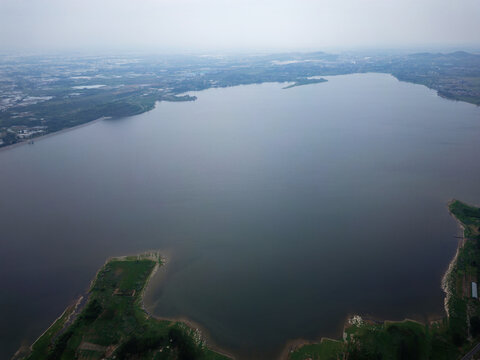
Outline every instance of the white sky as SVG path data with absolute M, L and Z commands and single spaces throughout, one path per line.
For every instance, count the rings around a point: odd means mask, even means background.
M 279 50 L 303 50 L 335 48 L 381 47 L 386 48 L 443 45 L 480 45 L 480 0 L 0 0 L 0 51 L 17 50 L 137 50 L 142 49 L 166 51 Z

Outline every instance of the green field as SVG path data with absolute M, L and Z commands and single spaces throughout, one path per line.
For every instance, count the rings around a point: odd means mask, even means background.
M 327 339 L 322 339 L 321 343 L 313 344 L 307 344 L 302 346 L 295 351 L 290 354 L 290 360 L 299 360 L 308 359 L 317 360 L 321 359 L 330 360 L 342 359 L 342 357 L 345 352 L 345 345 L 342 341 Z
M 368 360 L 425 359 L 455 359 L 460 355 L 460 350 L 452 344 L 446 331 L 446 323 L 432 324 L 427 326 L 416 322 L 408 320 L 401 322 L 389 322 L 379 323 L 361 320 L 355 324 L 348 324 L 345 330 L 345 341 L 328 340 L 320 343 L 301 346 L 290 354 L 289 359 L 294 360 L 302 360 L 306 359 L 319 360 L 334 360 L 347 358 L 351 360 Z
M 107 262 L 98 273 L 91 287 L 87 304 L 70 325 L 64 327 L 66 320 L 75 310 L 71 307 L 33 344 L 31 353 L 25 358 L 29 360 L 51 359 L 53 360 L 84 359 L 223 359 L 227 358 L 208 349 L 197 331 L 180 322 L 173 322 L 155 319 L 147 315 L 142 306 L 142 293 L 149 277 L 161 261 L 157 254 L 147 254 L 145 255 L 113 259 Z

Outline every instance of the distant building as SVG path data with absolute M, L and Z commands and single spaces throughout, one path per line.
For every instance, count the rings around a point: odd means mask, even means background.
M 477 299 L 478 297 L 477 283 L 476 282 L 472 282 L 472 298 L 473 298 Z

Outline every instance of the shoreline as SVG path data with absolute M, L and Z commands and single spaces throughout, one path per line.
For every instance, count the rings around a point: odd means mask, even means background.
M 162 262 L 160 265 L 158 262 L 148 277 L 140 295 L 140 305 L 146 316 L 159 321 L 180 322 L 195 331 L 199 332 L 200 337 L 206 346 L 211 350 L 215 352 L 228 357 L 232 359 L 236 359 L 235 355 L 234 355 L 214 342 L 207 329 L 198 323 L 185 316 L 171 317 L 167 317 L 156 315 L 146 307 L 145 302 L 145 293 L 151 289 L 151 280 L 158 272 L 163 267 L 165 270 L 169 257 L 160 257 Z M 118 257 L 111 259 L 119 259 Z
M 0 152 L 6 151 L 18 147 L 28 145 L 30 141 L 41 141 L 47 138 L 58 135 L 84 127 L 108 119 L 112 119 L 112 117 L 104 116 L 97 119 L 73 126 L 39 136 L 27 139 L 8 145 L 0 147 Z
M 329 337 L 321 337 L 317 340 L 308 340 L 300 338 L 288 340 L 281 353 L 279 360 L 288 360 L 289 354 L 299 349 L 303 346 L 319 344 L 323 341 L 328 340 L 338 341 L 344 343 L 345 330 L 348 325 L 349 319 L 351 319 L 355 316 L 360 316 L 363 320 L 372 321 L 378 323 L 399 323 L 407 321 L 412 321 L 422 325 L 427 325 L 442 319 L 445 315 L 449 318 L 448 304 L 451 297 L 451 291 L 450 289 L 452 285 L 449 279 L 456 264 L 460 252 L 467 240 L 465 236 L 465 228 L 459 219 L 457 219 L 450 209 L 450 205 L 456 200 L 451 198 L 447 203 L 448 214 L 454 219 L 462 235 L 458 242 L 454 257 L 450 261 L 448 264 L 447 269 L 441 278 L 441 288 L 445 294 L 444 301 L 444 316 L 433 315 L 429 315 L 427 321 L 422 321 L 406 317 L 402 320 L 387 320 L 378 318 L 373 316 L 349 315 L 346 318 L 343 323 L 343 331 L 342 338 L 338 339 L 333 339 Z
M 153 319 L 161 321 L 178 322 L 183 324 L 193 330 L 199 332 L 201 339 L 208 349 L 220 354 L 228 357 L 233 360 L 237 359 L 235 355 L 216 344 L 211 338 L 209 333 L 203 326 L 196 322 L 186 317 L 163 317 L 155 315 L 147 311 L 147 315 Z
M 480 107 L 480 103 L 469 101 L 466 99 L 459 99 L 455 97 L 446 95 L 439 90 L 419 82 L 401 79 L 392 72 L 370 71 L 365 72 L 355 72 L 341 73 L 333 75 L 316 75 L 307 77 L 308 80 L 319 80 L 319 81 L 303 83 L 299 83 L 297 78 L 296 80 L 275 81 L 271 80 L 259 83 L 255 82 L 243 84 L 244 83 L 218 87 L 212 86 L 199 90 L 189 90 L 173 95 L 175 99 L 177 97 L 187 96 L 191 93 L 195 93 L 212 89 L 222 89 L 230 87 L 255 85 L 259 85 L 267 83 L 286 84 L 288 85 L 281 89 L 287 89 L 300 86 L 317 84 L 329 81 L 328 77 L 344 76 L 360 74 L 386 74 L 391 76 L 399 81 L 416 85 L 423 86 L 430 90 L 435 91 L 437 96 L 441 98 L 457 102 L 461 102 Z M 102 117 L 77 125 L 71 127 L 67 127 L 60 130 L 45 134 L 40 136 L 27 139 L 8 145 L 0 147 L 0 152 L 23 145 L 28 144 L 29 141 L 41 140 L 50 136 L 56 135 L 83 127 L 101 120 L 114 118 L 110 116 L 102 116 Z M 155 101 L 153 108 L 146 110 L 136 114 L 114 117 L 117 118 L 122 118 L 134 116 L 149 112 L 155 109 L 158 103 L 163 101 L 170 102 L 175 102 L 192 101 L 192 100 L 174 100 L 166 98 Z M 197 100 L 196 96 L 194 94 L 193 101 Z
M 450 204 L 456 200 L 450 199 L 447 203 L 448 213 L 452 216 L 461 232 L 463 236 L 458 241 L 457 247 L 454 256 L 448 264 L 447 269 L 441 278 L 441 289 L 445 292 L 444 303 L 444 314 L 430 314 L 425 321 L 419 319 L 414 316 L 405 318 L 400 320 L 390 320 L 368 315 L 360 316 L 365 320 L 377 323 L 401 323 L 406 321 L 415 322 L 422 325 L 433 323 L 441 319 L 445 316 L 449 317 L 449 314 L 447 305 L 450 298 L 450 285 L 447 280 L 453 269 L 457 261 L 460 251 L 464 245 L 466 240 L 464 233 L 465 229 L 463 225 L 453 214 L 450 210 Z M 147 315 L 155 319 L 185 323 L 189 327 L 200 332 L 203 339 L 210 349 L 229 357 L 235 359 L 234 355 L 223 349 L 211 339 L 209 332 L 200 324 L 184 316 L 174 317 L 163 317 L 154 314 L 146 308 L 144 301 L 144 293 L 150 285 L 150 279 L 158 272 L 159 266 L 154 269 L 148 279 L 142 294 L 142 307 Z M 335 341 L 344 342 L 343 336 L 349 320 L 359 314 L 347 315 L 343 323 L 343 329 L 340 339 L 322 336 L 316 339 L 295 338 L 287 340 L 276 358 L 279 360 L 288 360 L 290 354 L 301 346 L 318 344 L 324 341 Z
M 447 204 L 448 214 L 454 219 L 457 224 L 457 226 L 461 231 L 461 237 L 458 241 L 457 248 L 455 254 L 453 258 L 449 263 L 447 269 L 444 274 L 441 280 L 441 287 L 445 294 L 444 303 L 444 309 L 448 319 L 449 315 L 448 304 L 451 297 L 451 285 L 449 281 L 450 276 L 457 262 L 460 251 L 463 247 L 467 239 L 465 237 L 465 228 L 463 224 L 455 216 L 450 209 L 450 205 L 456 200 L 450 199 Z

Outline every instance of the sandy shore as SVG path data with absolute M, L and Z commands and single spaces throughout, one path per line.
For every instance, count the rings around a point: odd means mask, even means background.
M 442 289 L 445 293 L 444 306 L 445 312 L 449 318 L 448 304 L 451 296 L 451 292 L 450 287 L 451 285 L 448 280 L 449 280 L 451 274 L 456 263 L 461 249 L 464 245 L 466 241 L 464 234 L 465 229 L 463 225 L 455 216 L 450 210 L 450 204 L 456 200 L 452 199 L 448 203 L 448 211 L 450 215 L 456 222 L 458 226 L 461 230 L 461 238 L 458 242 L 457 248 L 454 257 L 450 262 L 446 271 L 442 278 L 441 285 Z

